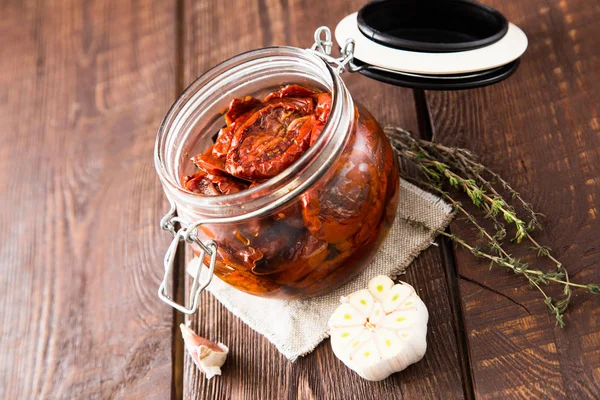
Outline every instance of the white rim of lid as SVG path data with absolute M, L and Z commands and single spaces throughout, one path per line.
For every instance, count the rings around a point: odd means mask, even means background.
M 351 38 L 355 41 L 354 57 L 367 64 L 394 71 L 433 75 L 446 75 L 482 71 L 505 65 L 519 58 L 526 50 L 528 43 L 525 33 L 515 25 L 509 22 L 508 31 L 504 37 L 488 46 L 476 49 L 458 52 L 442 53 L 433 53 L 406 51 L 385 46 L 370 40 L 359 31 L 357 21 L 357 12 L 347 16 L 339 22 L 335 30 L 335 39 L 342 48 L 347 39 Z

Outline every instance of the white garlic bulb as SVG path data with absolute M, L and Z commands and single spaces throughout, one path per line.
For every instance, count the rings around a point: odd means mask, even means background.
M 214 375 L 221 375 L 221 371 L 220 367 L 224 364 L 228 353 L 228 347 L 221 343 L 215 343 L 203 338 L 199 336 L 192 330 L 184 324 L 180 324 L 180 327 L 186 348 L 191 356 L 193 361 L 200 371 L 204 372 L 207 379 L 211 379 Z
M 332 315 L 329 321 L 332 348 L 336 356 L 350 368 L 367 380 L 376 381 L 387 378 L 391 374 L 402 370 L 421 359 L 425 355 L 428 312 L 426 307 L 411 285 L 403 282 L 396 284 L 388 277 L 381 275 L 370 280 L 367 289 L 363 289 L 341 298 L 341 304 Z

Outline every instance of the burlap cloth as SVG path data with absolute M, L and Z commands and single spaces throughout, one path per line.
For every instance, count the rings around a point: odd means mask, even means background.
M 323 340 L 328 337 L 327 323 L 330 316 L 339 304 L 340 296 L 365 288 L 370 278 L 380 274 L 388 275 L 393 278 L 402 273 L 419 253 L 430 245 L 435 235 L 407 222 L 411 220 L 424 222 L 428 226 L 435 229 L 444 229 L 452 219 L 452 207 L 437 197 L 401 179 L 401 189 L 397 217 L 387 239 L 379 252 L 369 266 L 356 278 L 342 287 L 324 296 L 302 300 L 279 300 L 256 297 L 234 289 L 215 277 L 207 289 L 231 312 L 252 328 L 263 335 L 276 346 L 279 351 L 292 361 L 310 352 Z M 198 260 L 195 259 L 188 264 L 188 273 L 194 274 L 198 267 Z

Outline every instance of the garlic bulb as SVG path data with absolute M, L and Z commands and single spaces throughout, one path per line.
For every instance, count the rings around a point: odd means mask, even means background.
M 180 324 L 180 327 L 186 348 L 190 354 L 194 363 L 200 370 L 206 374 L 206 378 L 209 379 L 216 375 L 221 375 L 221 367 L 224 363 L 227 357 L 228 351 L 228 347 L 221 343 L 215 343 L 201 337 L 184 324 Z
M 425 355 L 428 310 L 411 285 L 403 282 L 396 284 L 388 277 L 381 275 L 373 278 L 368 285 L 368 289 L 363 289 L 341 298 L 341 304 L 332 315 L 329 321 L 332 348 L 336 356 L 363 378 L 373 381 L 385 379 L 391 374 L 402 370 L 421 359 Z

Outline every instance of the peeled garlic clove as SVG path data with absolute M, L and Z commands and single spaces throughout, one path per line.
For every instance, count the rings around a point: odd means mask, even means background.
M 386 316 L 385 310 L 380 302 L 378 302 L 374 304 L 371 314 L 370 314 L 368 319 L 371 324 L 376 325 Z
M 414 304 L 409 300 L 410 296 L 414 293 L 414 289 L 410 285 L 406 284 L 397 284 L 392 287 L 387 293 L 387 295 L 383 301 L 383 306 L 386 312 L 388 313 L 400 308 L 404 308 L 414 306 Z
M 368 289 L 375 299 L 380 302 L 384 300 L 389 290 L 394 286 L 394 282 L 388 277 L 383 275 L 378 275 L 370 280 L 368 284 Z
M 336 332 L 336 336 L 331 338 L 332 342 L 334 339 L 337 343 L 337 347 L 343 348 L 350 345 L 352 343 L 356 342 L 360 343 L 360 337 L 364 332 L 364 327 L 347 327 L 344 329 L 340 329 Z M 357 345 L 353 346 L 356 347 Z
M 330 319 L 336 326 L 341 327 L 357 326 L 361 326 L 363 321 L 365 317 L 358 309 L 349 303 L 345 303 L 338 307 Z
M 221 371 L 220 367 L 224 364 L 228 353 L 228 347 L 221 343 L 215 343 L 201 337 L 184 324 L 180 324 L 180 327 L 186 348 L 196 366 L 205 374 L 207 379 L 211 379 L 214 375 L 221 375 Z
M 371 294 L 372 304 L 363 289 L 341 298 L 342 303 L 329 319 L 332 349 L 337 357 L 363 378 L 375 381 L 385 379 L 391 374 L 402 370 L 421 359 L 425 355 L 428 314 L 427 308 L 411 286 L 405 283 L 394 284 L 392 280 L 384 276 L 377 276 L 369 282 L 367 291 Z M 364 312 L 370 308 L 370 313 Z
M 331 340 L 335 355 L 345 363 L 351 362 L 351 358 L 357 350 L 363 347 L 372 337 L 372 332 L 366 330 L 362 327 L 352 329 L 354 331 L 348 332 L 347 328 L 335 333 L 331 335 Z M 345 337 L 343 333 L 349 333 L 349 336 Z M 348 337 L 352 338 L 349 340 L 344 340 Z
M 349 356 L 350 361 L 360 362 L 366 365 L 370 364 L 381 358 L 381 354 L 378 349 L 375 335 L 372 333 L 366 336 L 366 340 L 363 341 L 361 346 L 358 346 L 353 349 Z
M 367 318 L 370 314 L 372 309 L 375 302 L 374 298 L 371 294 L 369 290 L 365 289 L 352 293 L 352 294 L 341 299 L 342 303 L 346 302 L 352 305 L 358 310 Z

